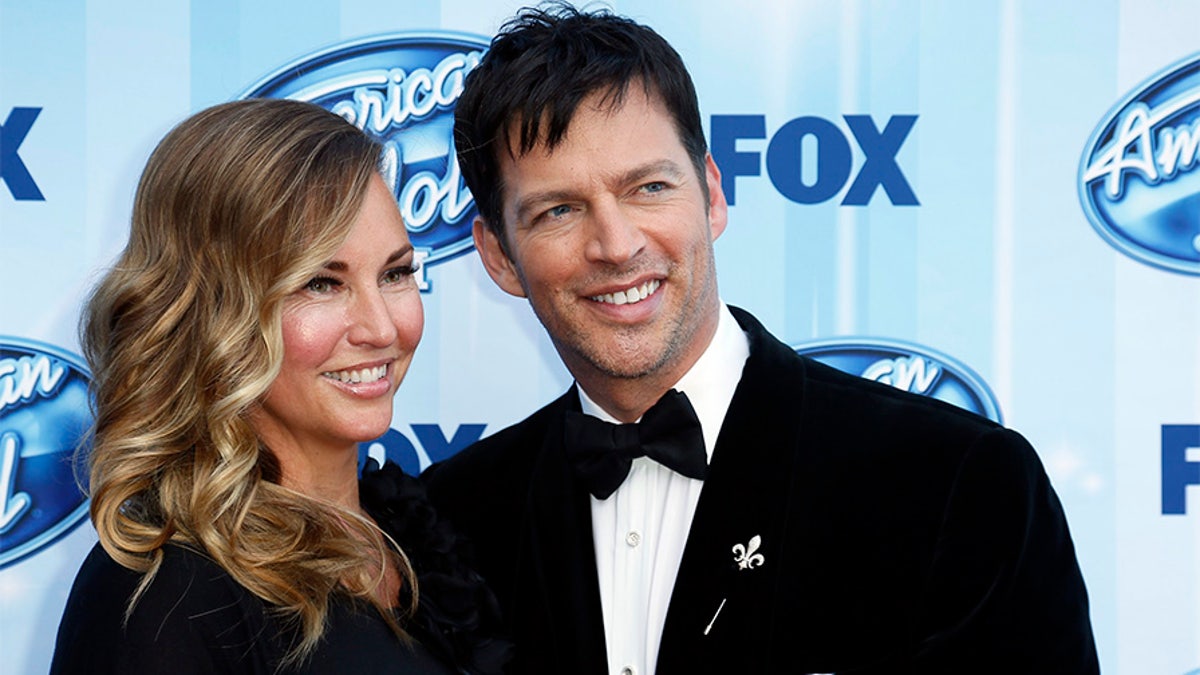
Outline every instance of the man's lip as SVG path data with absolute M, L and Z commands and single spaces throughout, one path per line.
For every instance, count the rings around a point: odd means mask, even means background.
M 660 285 L 665 282 L 666 277 L 661 275 L 650 274 L 635 279 L 629 282 L 625 282 L 610 284 L 587 291 L 583 295 L 589 299 L 608 294 L 626 291 L 631 288 L 638 288 L 652 281 L 659 281 Z
M 626 290 L 600 296 L 594 296 L 587 299 L 589 306 L 607 316 L 618 317 L 622 320 L 640 320 L 649 316 L 661 303 L 663 283 L 655 279 L 631 288 L 639 288 L 638 293 Z

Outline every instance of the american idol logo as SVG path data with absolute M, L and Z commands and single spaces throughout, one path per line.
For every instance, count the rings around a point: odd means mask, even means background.
M 16 338 L 0 337 L 0 568 L 38 550 L 72 529 L 83 520 L 87 513 L 86 498 L 76 483 L 72 460 L 73 454 L 85 436 L 91 423 L 88 401 L 89 374 L 78 358 L 54 347 Z
M 245 91 L 240 98 L 267 97 L 310 101 L 337 113 L 383 143 L 383 174 L 397 199 L 417 254 L 427 267 L 450 259 L 472 249 L 471 224 L 475 211 L 473 199 L 462 180 L 453 145 L 453 107 L 462 92 L 464 77 L 477 66 L 489 43 L 485 38 L 456 33 L 425 32 L 384 35 L 340 44 L 289 63 Z M 418 280 L 423 291 L 429 290 L 429 283 L 423 276 Z
M 911 343 L 868 338 L 841 338 L 809 342 L 793 346 L 797 353 L 843 371 L 914 393 L 939 399 L 998 422 L 1003 422 L 995 397 L 982 379 L 964 364 L 944 354 Z
M 1194 172 L 1200 155 L 1200 54 L 1167 68 L 1128 94 L 1106 115 L 1087 143 L 1079 170 L 1080 200 L 1094 228 L 1110 245 L 1137 260 L 1162 269 L 1189 274 L 1200 274 L 1200 183 L 1200 172 Z

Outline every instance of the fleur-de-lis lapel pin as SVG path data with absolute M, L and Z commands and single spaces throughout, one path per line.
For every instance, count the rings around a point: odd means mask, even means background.
M 761 545 L 761 536 L 755 535 L 749 540 L 748 544 L 744 545 L 739 543 L 733 546 L 732 551 L 735 555 L 734 563 L 736 561 L 739 570 L 749 570 L 763 565 L 765 561 L 764 555 L 757 552 Z
M 732 547 L 732 551 L 735 555 L 734 561 L 738 566 L 738 570 L 750 570 L 756 567 L 760 567 L 766 562 L 763 554 L 757 552 L 761 547 L 762 541 L 760 535 L 755 535 L 745 544 L 737 544 Z M 712 629 L 721 611 L 726 604 L 727 598 L 723 598 L 712 618 L 703 631 L 703 635 L 708 635 Z

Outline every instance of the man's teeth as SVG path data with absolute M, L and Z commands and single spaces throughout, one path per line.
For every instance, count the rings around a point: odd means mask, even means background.
M 595 296 L 590 297 L 594 301 L 618 305 L 631 304 L 639 302 L 650 296 L 660 287 L 661 283 L 659 280 L 651 280 L 639 286 L 630 288 L 623 291 Z
M 382 365 L 374 368 L 366 368 L 359 370 L 349 370 L 333 372 L 326 372 L 322 373 L 325 377 L 345 383 L 356 383 L 373 382 L 381 379 L 386 376 L 387 370 L 387 365 Z

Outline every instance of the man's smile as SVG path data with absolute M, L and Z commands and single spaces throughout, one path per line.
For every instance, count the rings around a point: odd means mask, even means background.
M 593 296 L 589 299 L 598 302 L 617 305 L 632 304 L 642 301 L 657 291 L 661 285 L 661 281 L 654 279 L 637 286 L 631 287 L 623 291 Z

